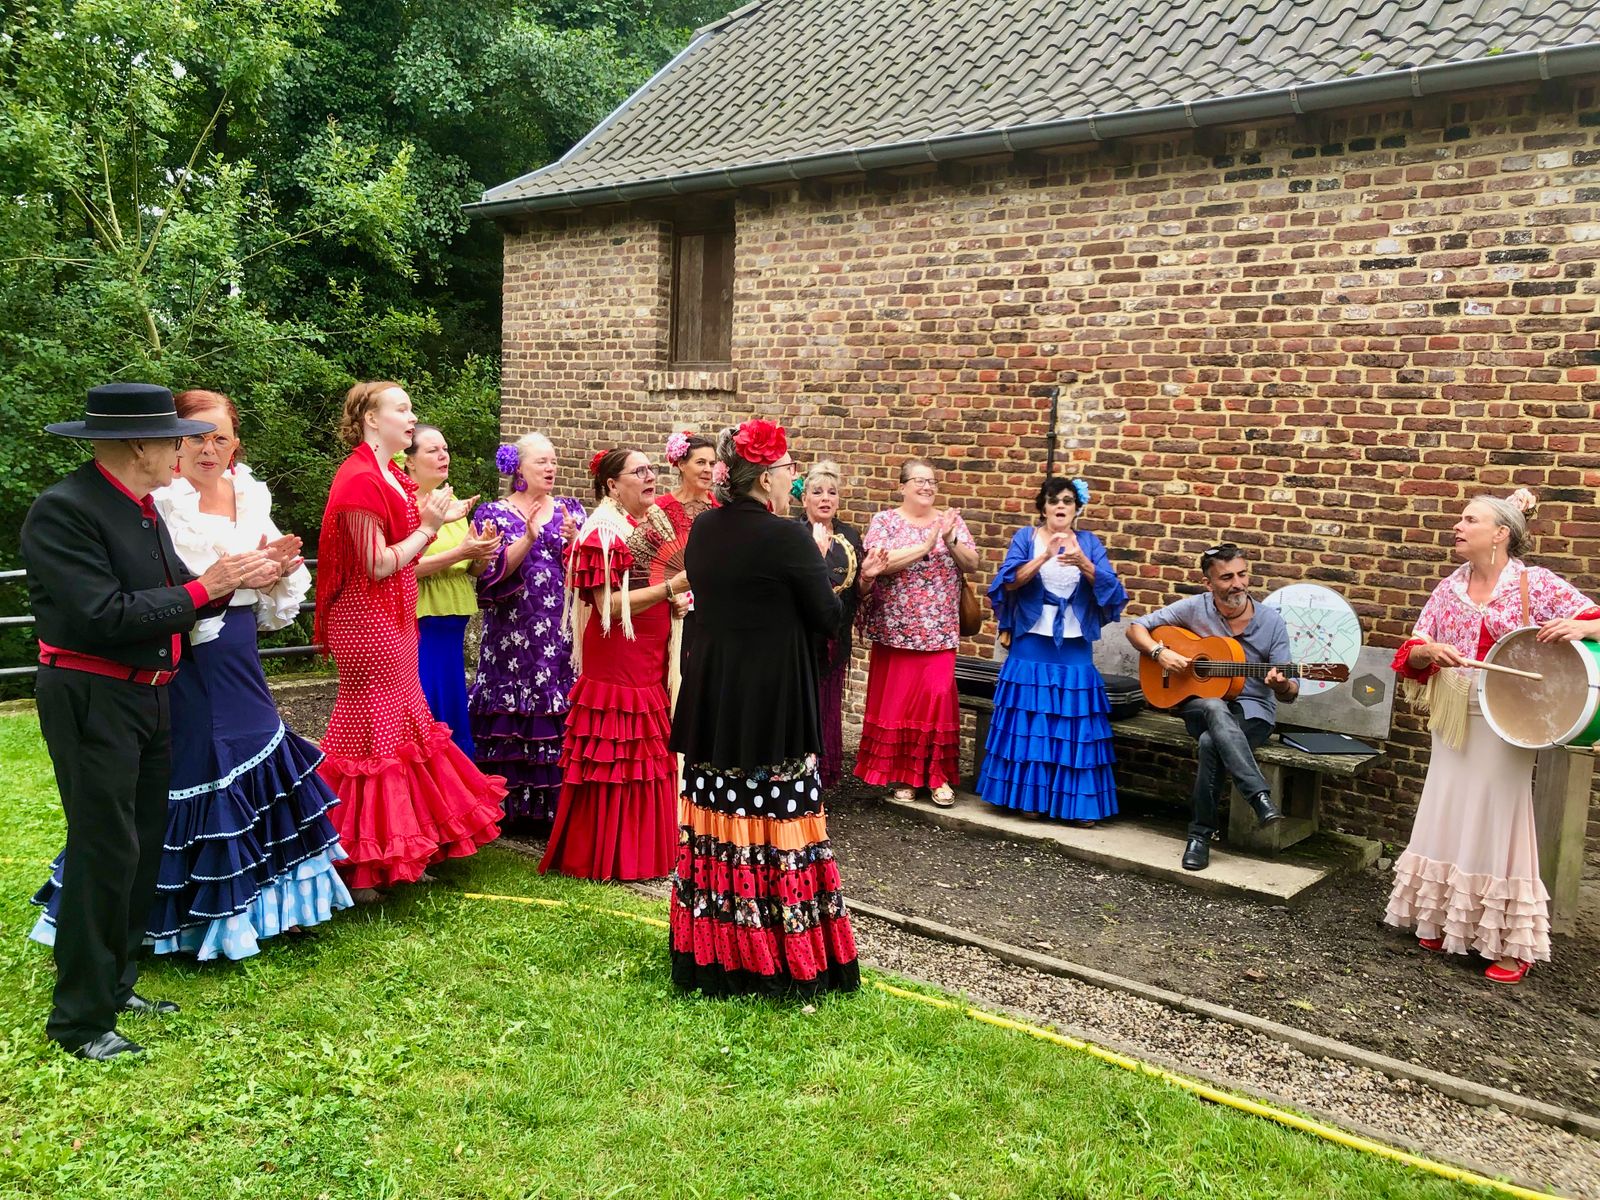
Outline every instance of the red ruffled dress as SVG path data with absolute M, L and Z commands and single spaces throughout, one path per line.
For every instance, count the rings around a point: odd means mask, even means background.
M 498 836 L 506 787 L 499 776 L 485 776 L 453 742 L 450 728 L 432 717 L 418 678 L 415 564 L 410 564 L 381 581 L 371 580 L 352 531 L 352 517 L 376 516 L 389 546 L 406 538 L 420 526 L 412 481 L 392 463 L 380 464 L 374 451 L 364 444 L 352 452 L 335 476 L 323 520 L 317 578 L 316 637 L 336 662 L 339 677 L 336 703 L 321 747 L 325 757 L 318 771 L 341 800 L 329 813 L 348 857 L 337 866 L 351 888 L 380 887 L 415 881 L 430 863 L 469 855 Z M 400 491 L 384 478 L 384 472 L 403 486 Z
M 590 612 L 583 628 L 581 669 L 571 695 L 561 758 L 563 784 L 554 823 L 540 871 L 598 880 L 638 880 L 665 877 L 672 869 L 676 851 L 676 759 L 667 746 L 671 723 L 667 686 L 667 647 L 671 625 L 670 605 L 661 602 L 632 615 L 634 638 L 627 638 L 620 618 L 613 618 L 607 633 L 598 613 Z M 586 535 L 569 558 L 569 584 L 591 607 L 608 583 L 616 595 L 626 574 L 631 588 L 650 586 L 631 551 L 621 542 L 613 542 L 608 563 L 601 549 L 599 529 Z

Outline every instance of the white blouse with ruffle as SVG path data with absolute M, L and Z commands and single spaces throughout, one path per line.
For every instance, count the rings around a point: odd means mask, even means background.
M 241 553 L 257 549 L 264 535 L 270 543 L 283 535 L 271 519 L 271 493 L 265 484 L 253 477 L 247 465 L 233 466 L 229 475 L 234 488 L 236 519 L 199 511 L 200 494 L 188 480 L 180 477 L 151 495 L 167 525 L 175 547 L 187 567 L 198 576 L 224 554 Z M 284 627 L 296 617 L 312 583 L 310 573 L 303 564 L 267 590 L 240 588 L 233 593 L 228 607 L 254 606 L 258 630 L 269 631 Z M 201 619 L 190 634 L 190 642 L 200 645 L 220 635 L 222 616 Z

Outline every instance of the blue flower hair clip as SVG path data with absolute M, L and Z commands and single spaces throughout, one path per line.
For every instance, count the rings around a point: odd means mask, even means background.
M 1080 510 L 1088 504 L 1090 494 L 1088 484 L 1083 479 L 1072 479 L 1069 485 L 1076 501 L 1076 505 Z
M 520 453 L 515 444 L 503 444 L 496 449 L 495 462 L 498 473 L 512 477 L 512 491 L 526 491 L 527 484 L 519 474 L 520 460 Z

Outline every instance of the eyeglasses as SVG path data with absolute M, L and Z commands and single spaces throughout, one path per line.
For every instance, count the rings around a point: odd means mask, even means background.
M 931 477 L 913 477 L 905 481 L 908 485 L 917 488 L 935 489 L 936 485 L 935 479 Z
M 654 465 L 647 465 L 621 472 L 624 475 L 630 475 L 642 481 L 646 479 L 658 476 L 660 472 L 658 467 Z
M 797 461 L 792 458 L 785 462 L 769 464 L 767 470 L 775 470 L 787 468 L 794 472 L 798 473 L 800 468 Z
M 236 443 L 235 439 L 223 435 L 212 434 L 208 435 L 187 435 L 181 440 L 192 449 L 199 450 L 209 446 L 213 447 L 218 453 L 228 453 Z

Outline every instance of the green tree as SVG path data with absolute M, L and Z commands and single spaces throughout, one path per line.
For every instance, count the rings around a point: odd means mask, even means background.
M 16 431 L 75 416 L 88 385 L 115 378 L 210 386 L 303 395 L 337 385 L 340 365 L 317 351 L 326 332 L 305 320 L 273 313 L 249 284 L 292 247 L 335 238 L 403 271 L 409 262 L 405 233 L 414 222 L 415 200 L 406 183 L 410 154 L 403 145 L 384 157 L 326 127 L 300 162 L 317 200 L 286 211 L 266 185 L 246 136 L 296 46 L 312 38 L 331 7 L 327 0 L 118 0 L 67 4 L 58 1 L 15 11 L 6 19 L 0 53 L 5 92 L 0 114 L 0 187 L 15 200 L 15 218 L 0 225 L 0 408 Z M 82 450 L 51 438 L 21 436 L 0 444 L 0 520 L 15 530 L 32 494 L 79 459 Z
M 498 436 L 500 234 L 460 212 L 488 186 L 545 164 L 567 149 L 686 42 L 691 28 L 721 14 L 724 0 L 369 0 L 339 8 L 333 0 L 38 0 L 0 15 L 0 188 L 11 208 L 0 227 L 0 416 L 15 435 L 0 442 L 0 524 L 15 531 L 34 495 L 82 459 L 82 447 L 32 431 L 79 414 L 86 388 L 111 379 L 136 379 L 225 390 L 241 405 L 246 452 L 273 489 L 281 525 L 314 541 L 329 478 L 344 454 L 333 438 L 341 395 L 356 378 L 395 377 L 453 444 L 457 492 L 494 492 L 492 452 Z M 0 539 L 0 568 L 17 565 L 15 536 Z M 22 638 L 14 633 L 0 660 L 19 661 Z

